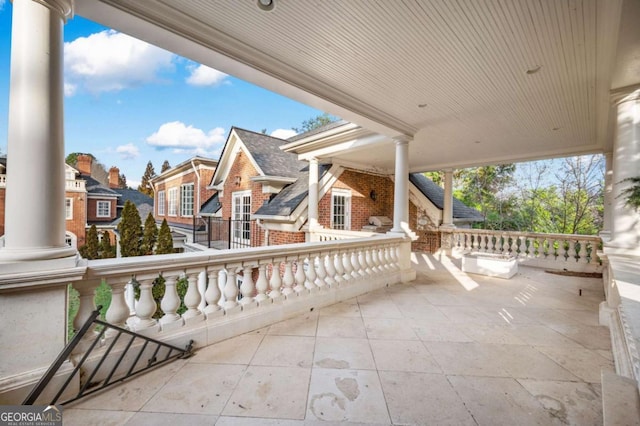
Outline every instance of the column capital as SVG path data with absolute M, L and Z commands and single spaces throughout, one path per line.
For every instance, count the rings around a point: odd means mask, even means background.
M 396 145 L 400 145 L 407 144 L 413 140 L 413 137 L 406 135 L 402 134 L 404 135 L 400 135 L 393 137 L 393 139 Z
M 60 14 L 60 15 L 65 21 L 70 18 L 73 18 L 74 0 L 31 0 L 42 5 Z
M 310 157 L 307 159 L 310 164 L 318 164 L 318 159 L 315 157 Z

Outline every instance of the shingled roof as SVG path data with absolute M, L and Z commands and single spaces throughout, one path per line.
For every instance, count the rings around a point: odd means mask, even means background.
M 222 206 L 219 200 L 219 195 L 216 191 L 216 193 L 201 205 L 200 214 L 210 215 L 215 213 L 220 210 Z
M 279 147 L 287 142 L 285 140 L 277 138 L 271 136 L 234 127 L 233 129 L 244 144 L 257 164 L 266 176 L 274 176 L 295 178 L 299 176 L 300 170 L 305 167 L 306 163 L 297 159 L 297 156 L 282 151 Z
M 284 188 L 270 201 L 266 204 L 260 207 L 255 213 L 256 215 L 275 216 L 287 216 L 291 214 L 308 195 L 309 172 L 308 166 L 299 173 L 299 178 L 293 183 Z M 330 163 L 325 165 L 319 165 L 318 169 L 319 179 L 323 178 L 322 177 L 331 166 Z
M 409 175 L 409 180 L 437 207 L 442 210 L 444 207 L 444 190 L 438 185 L 420 173 L 414 173 Z M 466 205 L 454 197 L 453 200 L 453 219 L 469 219 L 478 221 L 482 221 L 485 219 L 479 211 Z
M 95 195 L 117 196 L 121 195 L 104 185 L 97 180 L 92 177 L 88 175 L 80 175 L 79 179 L 85 180 L 85 184 L 86 188 L 88 194 Z

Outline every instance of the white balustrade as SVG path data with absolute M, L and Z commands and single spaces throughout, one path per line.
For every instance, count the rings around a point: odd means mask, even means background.
M 580 271 L 595 270 L 601 269 L 601 263 L 597 256 L 597 252 L 602 242 L 600 237 L 579 235 L 549 234 L 503 231 L 457 229 L 453 231 L 454 250 L 460 252 L 483 252 L 509 255 L 517 258 L 519 262 L 533 266 Z
M 410 244 L 401 237 L 381 235 L 375 238 L 350 239 L 238 250 L 224 251 L 215 254 L 191 253 L 120 259 L 89 260 L 85 279 L 72 284 L 80 293 L 80 307 L 74 322 L 75 328 L 80 328 L 93 311 L 96 288 L 104 281 L 111 287 L 112 301 L 106 315 L 107 322 L 160 338 L 192 335 L 197 345 L 229 337 L 238 330 L 267 325 L 290 315 L 346 299 L 386 285 L 400 282 L 397 252 L 400 244 Z M 225 331 L 226 324 L 244 318 L 244 312 L 251 307 L 250 318 L 242 328 Z M 164 288 L 153 288 L 160 275 L 164 278 Z M 242 270 L 242 283 L 238 289 L 237 274 Z M 160 320 L 155 319 L 158 307 L 164 313 Z M 180 306 L 186 307 L 186 311 L 181 314 Z M 266 313 L 263 320 L 259 312 Z

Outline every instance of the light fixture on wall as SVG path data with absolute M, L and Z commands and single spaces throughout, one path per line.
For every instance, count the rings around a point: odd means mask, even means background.
M 234 182 L 236 186 L 239 186 L 241 182 L 241 177 L 240 175 L 236 175 L 234 179 Z
M 274 9 L 275 5 L 275 0 L 257 0 L 257 4 L 259 9 L 263 11 L 271 11 Z
M 377 197 L 377 195 L 376 191 L 372 189 L 369 194 L 370 198 L 374 201 L 376 201 Z

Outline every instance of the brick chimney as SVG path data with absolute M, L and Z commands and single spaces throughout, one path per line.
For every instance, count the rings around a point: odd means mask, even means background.
M 115 167 L 111 167 L 109 170 L 108 183 L 109 181 L 109 188 L 119 188 L 119 168 Z
M 90 155 L 83 154 L 79 154 L 77 157 L 76 168 L 82 175 L 91 175 L 91 173 L 92 159 Z

